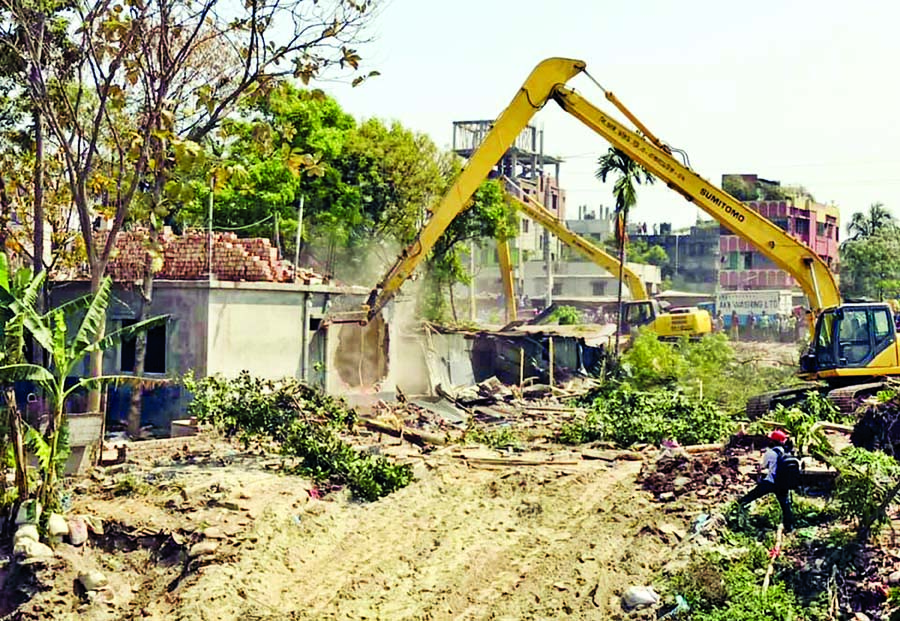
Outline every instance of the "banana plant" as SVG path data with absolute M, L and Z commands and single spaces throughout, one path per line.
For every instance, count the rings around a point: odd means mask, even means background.
M 42 443 L 32 436 L 32 444 L 38 448 L 41 483 L 38 496 L 43 507 L 53 508 L 58 504 L 57 484 L 61 469 L 60 456 L 65 451 L 59 440 L 65 439 L 65 403 L 76 391 L 95 389 L 107 383 L 128 383 L 144 381 L 139 378 L 116 375 L 80 378 L 67 388 L 67 379 L 74 375 L 87 356 L 94 352 L 102 352 L 120 343 L 167 321 L 167 315 L 150 318 L 102 336 L 111 295 L 112 280 L 107 277 L 103 279 L 96 294 L 84 296 L 41 315 L 35 308 L 36 297 L 24 296 L 14 302 L 15 321 L 21 321 L 23 327 L 47 353 L 47 366 L 17 362 L 0 365 L 0 379 L 8 384 L 17 381 L 29 381 L 38 384 L 43 390 L 52 409 Z M 70 324 L 78 324 L 74 331 L 69 330 Z
M 20 310 L 23 306 L 29 305 L 33 307 L 37 300 L 44 282 L 44 272 L 32 279 L 32 272 L 27 268 L 22 268 L 12 273 L 5 253 L 0 253 L 0 364 L 12 364 L 24 361 L 24 317 Z M 2 397 L 5 408 L 6 433 L 11 451 L 12 463 L 15 473 L 16 497 L 19 501 L 25 501 L 28 491 L 27 476 L 27 464 L 25 452 L 26 436 L 24 432 L 24 422 L 16 401 L 14 386 L 7 382 L 2 387 Z

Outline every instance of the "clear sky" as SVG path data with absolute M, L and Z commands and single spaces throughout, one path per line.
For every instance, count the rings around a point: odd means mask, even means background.
M 372 31 L 376 40 L 361 48 L 366 70 L 377 69 L 382 75 L 354 89 L 342 84 L 320 85 L 356 116 L 399 120 L 408 127 L 429 134 L 439 146 L 450 148 L 453 121 L 497 117 L 536 63 L 548 56 L 564 56 L 586 60 L 590 74 L 612 91 L 663 140 L 688 152 L 694 170 L 719 186 L 722 173 L 756 173 L 765 178 L 806 186 L 818 201 L 839 204 L 843 219 L 879 200 L 900 216 L 900 88 L 895 61 L 900 60 L 900 6 L 885 0 L 832 1 L 758 0 L 752 3 L 703 0 L 633 0 L 619 3 L 599 0 L 389 0 Z M 560 174 L 570 215 L 581 205 L 612 205 L 611 184 L 605 187 L 592 177 L 597 157 L 609 147 L 604 141 L 550 103 L 534 120 L 545 130 L 545 151 L 565 159 Z M 641 191 L 633 220 L 688 225 L 696 221 L 698 209 L 662 186 Z M 606 110 L 610 107 L 593 84 L 581 76 L 571 84 Z

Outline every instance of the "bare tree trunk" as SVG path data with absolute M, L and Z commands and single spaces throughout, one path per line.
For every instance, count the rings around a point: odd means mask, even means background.
M 5 178 L 0 173 L 0 252 L 6 253 L 6 243 L 8 235 L 8 225 L 11 219 L 12 213 L 12 208 L 7 186 L 5 182 Z M 8 255 L 7 259 L 12 259 Z M 11 261 L 7 262 L 11 265 Z
M 132 389 L 127 420 L 129 437 L 139 439 L 141 428 L 143 386 L 136 382 Z M 154 274 L 152 268 L 152 256 L 148 255 L 146 263 L 141 294 L 140 308 L 138 321 L 148 320 L 153 297 Z M 135 348 L 133 373 L 135 378 L 143 377 L 145 368 L 147 345 L 147 332 L 143 331 L 135 336 Z M 150 230 L 151 246 L 155 245 L 158 235 L 155 230 Z
M 96 262 L 92 261 L 91 270 L 91 294 L 96 294 L 104 277 L 105 267 L 105 262 Z M 95 378 L 103 375 L 103 366 L 104 352 L 97 350 L 90 353 L 90 370 L 89 377 Z M 89 412 L 101 412 L 101 392 L 99 388 L 93 388 L 89 391 L 87 410 Z M 105 336 L 106 326 L 105 320 L 99 328 L 96 337 L 98 341 Z
M 622 315 L 623 307 L 623 285 L 625 257 L 625 246 L 624 223 L 623 221 L 623 233 L 620 237 L 619 244 L 619 270 L 617 288 L 617 327 L 615 341 L 615 350 L 617 354 L 619 350 L 620 337 L 623 326 L 623 319 Z
M 43 198 L 44 192 L 44 177 L 43 173 L 44 147 L 43 117 L 39 108 L 35 107 L 32 113 L 34 127 L 35 149 L 35 155 L 33 183 L 33 272 L 36 277 L 44 270 L 44 257 L 45 225 Z M 45 283 L 42 291 L 36 302 L 38 312 L 43 312 L 50 306 L 50 284 L 48 279 Z M 35 364 L 44 364 L 44 353 L 36 339 L 31 338 L 32 348 L 31 362 Z
M 43 174 L 44 145 L 43 134 L 43 118 L 39 108 L 34 108 L 33 116 L 35 143 L 35 157 L 33 187 L 34 201 L 33 206 L 34 228 L 34 238 L 33 243 L 34 251 L 33 271 L 36 277 L 44 268 L 44 241 Z
M 16 397 L 13 385 L 9 383 L 4 390 L 4 396 L 8 417 L 9 437 L 13 449 L 15 466 L 15 482 L 18 493 L 18 501 L 21 502 L 27 499 L 28 493 L 26 470 L 27 466 L 22 425 L 22 415 L 17 406 Z
M 455 323 L 459 323 L 456 306 L 455 301 L 454 290 L 453 292 L 454 284 L 452 276 L 449 280 L 449 296 L 452 314 L 453 319 Z

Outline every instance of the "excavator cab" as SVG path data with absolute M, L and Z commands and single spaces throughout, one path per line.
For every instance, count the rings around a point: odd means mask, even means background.
M 624 311 L 623 332 L 628 333 L 634 329 L 652 324 L 660 313 L 660 308 L 657 300 L 637 300 L 623 303 Z
M 868 369 L 872 375 L 883 375 L 886 368 L 898 367 L 898 347 L 894 317 L 889 304 L 879 303 L 875 304 L 847 304 L 823 310 L 817 318 L 814 339 L 808 351 L 801 358 L 801 372 L 826 379 L 848 375 L 865 375 Z
M 669 309 L 663 309 L 657 300 L 639 300 L 624 303 L 624 313 L 623 332 L 629 333 L 634 329 L 645 326 L 654 332 L 662 339 L 672 340 L 684 336 L 698 338 L 712 331 L 711 317 L 707 311 L 693 307 Z

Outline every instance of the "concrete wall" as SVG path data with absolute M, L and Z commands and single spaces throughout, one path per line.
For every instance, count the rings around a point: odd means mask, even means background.
M 220 373 L 231 378 L 246 370 L 258 377 L 274 379 L 285 377 L 302 377 L 301 360 L 302 337 L 305 303 L 304 294 L 298 291 L 282 291 L 274 295 L 271 291 L 215 288 L 210 291 L 207 351 L 207 374 Z
M 166 374 L 156 376 L 177 379 L 192 369 L 198 377 L 218 373 L 232 377 L 244 370 L 265 378 L 302 377 L 303 323 L 307 313 L 310 319 L 310 329 L 307 335 L 307 377 L 310 382 L 326 386 L 330 332 L 318 326 L 331 305 L 359 308 L 363 296 L 323 285 L 308 286 L 278 283 L 179 281 L 157 281 L 154 286 L 154 298 L 150 315 L 170 315 L 166 333 Z M 182 416 L 190 397 L 181 387 L 173 384 L 144 392 L 144 423 L 167 430 L 171 420 Z M 118 329 L 124 319 L 136 319 L 140 311 L 140 299 L 137 289 L 116 284 L 108 314 L 108 331 Z M 130 387 L 110 388 L 109 408 L 112 425 L 125 420 L 130 398 Z M 56 283 L 53 290 L 53 304 L 57 305 L 85 294 L 90 290 L 87 282 Z M 104 361 L 104 374 L 121 374 L 121 345 L 107 351 Z M 87 375 L 88 367 L 86 362 L 77 375 Z

